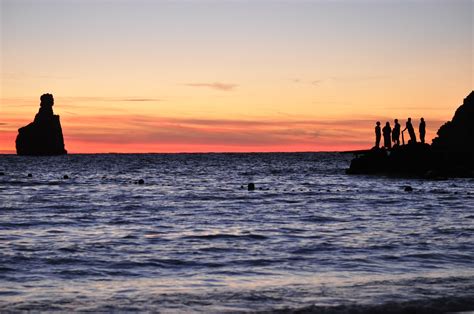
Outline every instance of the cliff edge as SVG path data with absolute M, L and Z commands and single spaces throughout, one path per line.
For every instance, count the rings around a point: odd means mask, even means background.
M 437 133 L 437 137 L 433 139 L 432 148 L 439 151 L 452 152 L 474 152 L 474 91 L 472 91 L 464 100 L 463 104 L 457 109 L 454 116 L 451 121 L 446 122 L 445 124 L 441 126 Z
M 346 172 L 350 174 L 376 174 L 402 176 L 419 176 L 431 178 L 442 177 L 474 177 L 474 91 L 471 91 L 462 104 L 456 111 L 452 120 L 441 126 L 437 133 L 437 137 L 433 140 L 432 145 L 417 143 L 412 143 L 395 147 L 390 150 L 374 148 L 364 154 L 353 159 L 349 168 Z

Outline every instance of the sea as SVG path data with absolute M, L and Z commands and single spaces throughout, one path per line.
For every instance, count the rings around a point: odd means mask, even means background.
M 79 154 L 50 157 L 33 157 L 0 155 L 0 312 L 49 311 L 202 313 L 444 313 L 474 311 L 474 178 L 436 180 L 345 174 L 353 155 L 337 153 L 210 153 L 206 154 Z M 255 190 L 248 190 L 248 183 L 254 183 Z

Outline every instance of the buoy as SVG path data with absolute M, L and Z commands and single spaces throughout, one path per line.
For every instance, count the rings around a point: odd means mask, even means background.
M 139 179 L 138 182 L 138 184 L 144 184 L 145 183 L 143 179 Z
M 412 192 L 413 190 L 414 189 L 410 186 L 405 186 L 404 191 L 407 192 Z
M 69 179 L 69 176 L 68 175 L 64 175 L 63 178 L 64 179 Z
M 32 177 L 32 174 L 30 173 L 26 176 L 31 177 Z
M 248 189 L 248 191 L 254 191 L 255 189 L 255 184 L 253 183 L 249 183 L 247 187 Z

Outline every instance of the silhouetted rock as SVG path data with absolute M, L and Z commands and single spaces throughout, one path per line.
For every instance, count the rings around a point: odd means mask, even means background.
M 457 109 L 452 121 L 446 123 L 437 131 L 438 137 L 434 139 L 432 145 L 410 141 L 409 145 L 395 146 L 390 150 L 374 148 L 364 154 L 353 159 L 347 174 L 375 174 L 419 176 L 432 179 L 451 177 L 474 177 L 474 144 L 472 140 L 474 136 L 474 90 L 464 99 L 464 103 Z
M 434 138 L 432 145 L 433 149 L 440 151 L 451 152 L 474 152 L 474 144 L 473 140 L 474 136 L 474 91 L 472 91 L 464 100 L 463 104 L 457 109 L 452 120 L 441 126 L 437 133 L 438 137 Z
M 39 110 L 35 117 L 34 121 L 26 126 L 19 129 L 19 133 L 16 139 L 16 149 L 18 155 L 59 155 L 66 154 L 67 152 L 64 147 L 64 143 L 60 119 L 58 115 L 54 115 L 52 107 L 54 103 L 53 95 L 49 94 L 43 94 L 40 99 L 41 101 Z
M 474 177 L 474 91 L 470 91 L 472 92 L 464 99 L 463 103 L 456 111 L 452 120 L 441 126 L 437 133 L 437 137 L 433 139 L 432 148 L 436 166 L 434 170 L 439 172 L 440 176 L 457 177 Z

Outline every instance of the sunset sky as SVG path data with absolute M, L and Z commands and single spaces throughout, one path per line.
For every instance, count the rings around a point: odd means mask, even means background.
M 422 1 L 279 1 L 221 0 L 217 1 L 67 0 L 1 0 L 0 152 L 14 154 L 17 129 L 31 122 L 39 109 L 39 95 L 48 92 L 55 96 L 54 112 L 60 115 L 67 150 L 71 153 L 125 152 L 320 151 L 363 149 L 373 146 L 375 121 L 391 121 L 398 117 L 402 123 L 410 116 L 417 127 L 420 116 L 427 120 L 427 138 L 430 143 L 441 123 L 452 118 L 454 111 L 473 88 L 473 30 L 474 2 L 470 0 Z

